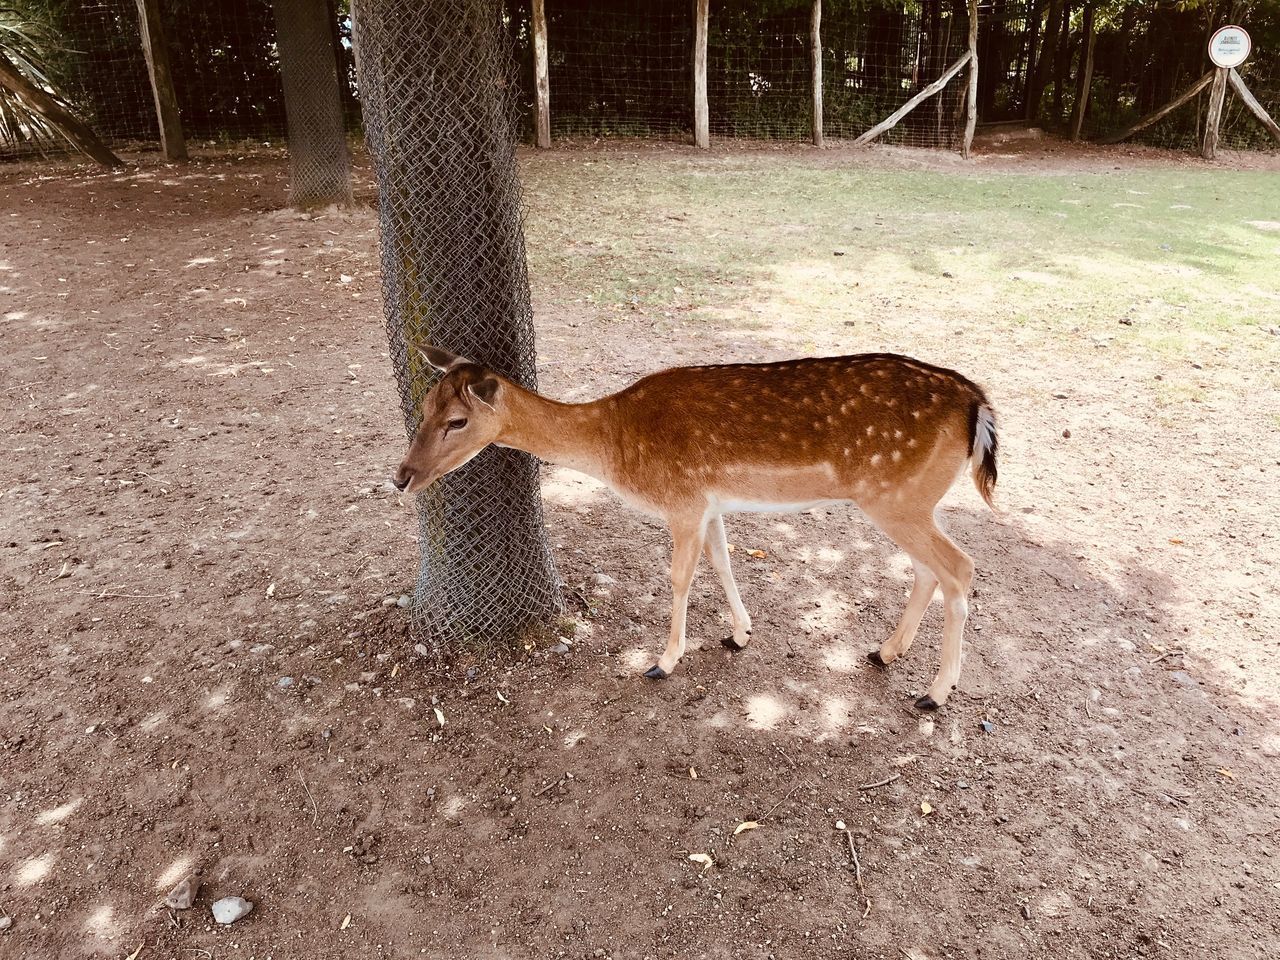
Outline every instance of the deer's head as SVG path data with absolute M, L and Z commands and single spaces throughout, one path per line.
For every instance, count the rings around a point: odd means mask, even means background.
M 503 385 L 502 379 L 485 367 L 435 347 L 415 347 L 425 360 L 445 375 L 422 400 L 421 422 L 405 457 L 391 480 L 398 489 L 412 494 L 425 489 L 442 476 L 464 465 L 498 437 L 502 426 L 502 417 L 498 408 Z

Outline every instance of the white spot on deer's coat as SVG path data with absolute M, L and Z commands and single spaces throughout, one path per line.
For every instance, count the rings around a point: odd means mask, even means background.
M 865 428 L 865 432 L 868 437 L 872 437 L 875 433 L 875 429 L 873 425 L 869 425 Z
M 881 463 L 882 459 L 881 455 L 877 453 L 872 455 L 870 459 L 870 464 L 873 466 L 877 466 Z
M 892 451 L 891 457 L 894 463 L 901 461 L 902 457 L 902 453 L 901 450 L 896 449 Z

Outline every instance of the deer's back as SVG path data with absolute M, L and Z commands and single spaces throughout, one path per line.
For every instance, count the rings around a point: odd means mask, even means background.
M 616 482 L 646 499 L 700 496 L 709 493 L 731 498 L 759 496 L 772 500 L 856 499 L 852 489 L 887 489 L 919 474 L 949 470 L 946 487 L 969 454 L 975 410 L 987 400 L 980 388 L 957 372 L 896 355 L 868 354 L 764 363 L 672 368 L 649 376 L 604 401 L 614 422 Z

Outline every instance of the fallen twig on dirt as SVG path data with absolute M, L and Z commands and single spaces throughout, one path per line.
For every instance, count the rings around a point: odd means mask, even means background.
M 318 827 L 318 808 L 309 788 L 301 772 L 302 771 L 298 771 L 299 778 L 313 807 L 313 826 Z
M 537 798 L 542 796 L 558 786 L 562 785 L 566 782 L 566 778 L 561 778 L 551 782 L 541 788 L 533 794 L 533 797 Z
M 96 591 L 76 591 L 81 595 L 89 596 L 95 599 L 119 598 L 130 599 L 166 599 L 169 595 L 165 594 L 157 595 L 135 594 L 126 594 L 110 592 L 104 590 L 100 592 Z
M 793 785 L 785 796 L 771 807 L 764 816 L 760 817 L 757 822 L 765 820 L 801 786 L 807 784 L 807 781 L 802 780 Z
M 845 833 L 851 858 L 855 869 L 855 880 L 860 893 L 864 892 L 862 877 L 862 870 L 859 857 L 854 842 L 853 835 L 851 830 L 847 829 L 843 831 Z
M 887 785 L 899 779 L 901 774 L 894 773 L 882 780 L 866 784 L 860 786 L 858 790 L 868 790 Z

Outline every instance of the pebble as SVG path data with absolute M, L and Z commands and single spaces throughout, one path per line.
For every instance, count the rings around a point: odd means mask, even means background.
M 548 652 L 555 654 L 567 654 L 570 652 L 570 648 L 565 642 L 560 642 L 550 647 Z
M 412 603 L 410 596 L 406 594 L 401 594 L 396 601 L 396 605 L 400 608 L 408 608 Z
M 846 830 L 846 823 L 842 820 L 837 820 L 835 823 L 835 829 L 841 831 Z
M 979 722 L 984 733 L 989 734 L 993 734 L 996 728 L 994 723 L 985 719 Z
M 430 650 L 424 643 L 417 643 L 414 648 L 415 651 L 419 656 L 426 657 L 430 655 Z
M 9 916 L 0 917 L 0 931 L 8 930 L 12 926 L 13 918 Z
M 1062 437 L 1068 439 L 1071 437 L 1071 432 L 1069 428 L 1062 431 Z
M 229 925 L 246 916 L 254 909 L 254 904 L 240 897 L 225 897 L 213 903 L 211 909 L 215 921 L 224 925 Z
M 274 644 L 264 643 L 259 643 L 250 648 L 250 652 L 254 654 L 265 654 L 270 652 L 275 649 Z
M 395 606 L 397 603 L 397 598 L 393 597 L 387 597 L 383 599 L 382 604 L 385 607 Z
M 164 905 L 170 909 L 179 910 L 189 909 L 192 905 L 199 889 L 200 881 L 197 875 L 193 874 L 186 877 L 171 890 L 164 900 Z
M 610 586 L 615 585 L 619 582 L 615 578 L 605 573 L 598 572 L 593 575 L 593 580 L 597 585 L 604 586 Z
M 293 685 L 294 681 L 292 677 L 284 676 L 277 681 L 277 686 L 281 688 L 287 688 Z

